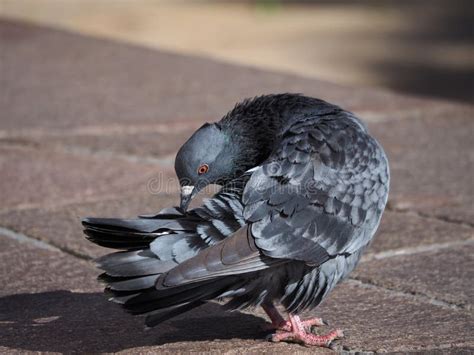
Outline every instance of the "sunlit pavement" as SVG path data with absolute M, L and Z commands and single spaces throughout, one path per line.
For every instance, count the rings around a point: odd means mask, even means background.
M 401 1 L 382 0 L 344 1 L 316 1 L 312 4 L 298 4 L 276 1 L 236 2 L 214 1 L 136 0 L 131 1 L 89 0 L 0 0 L 0 16 L 8 17 L 75 31 L 90 35 L 111 38 L 156 48 L 168 49 L 182 53 L 216 58 L 235 63 L 282 71 L 359 87 L 382 87 L 400 92 L 456 100 L 471 101 L 474 97 L 474 33 L 472 29 L 472 0 L 433 0 Z
M 352 351 L 456 351 L 473 351 L 472 277 L 474 244 L 472 170 L 472 107 L 391 94 L 381 90 L 345 87 L 299 76 L 272 72 L 155 50 L 9 21 L 0 21 L 1 67 L 0 124 L 0 352 L 132 352 L 202 352 L 237 353 L 260 352 L 292 354 L 296 352 L 326 353 L 329 349 L 308 349 L 296 344 L 272 344 L 265 340 L 266 333 L 261 330 L 265 320 L 261 310 L 226 313 L 214 302 L 145 332 L 142 318 L 127 315 L 103 296 L 92 259 L 107 251 L 84 240 L 79 219 L 85 216 L 133 216 L 150 213 L 178 202 L 173 166 L 174 153 L 194 129 L 206 121 L 216 120 L 242 98 L 268 92 L 302 92 L 336 103 L 362 117 L 385 148 L 391 163 L 392 179 L 389 205 L 374 243 L 352 277 L 337 288 L 327 301 L 311 313 L 346 331 L 347 336 L 335 344 L 337 349 Z

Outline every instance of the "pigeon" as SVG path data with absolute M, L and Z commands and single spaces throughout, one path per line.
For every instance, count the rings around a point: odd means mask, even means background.
M 312 327 L 326 324 L 321 318 L 301 319 L 300 314 L 319 305 L 330 293 L 355 267 L 374 236 L 387 202 L 389 186 L 389 167 L 383 148 L 369 133 L 364 123 L 353 114 L 325 101 L 299 94 L 284 93 L 258 96 L 240 102 L 218 122 L 203 124 L 179 150 L 175 160 L 175 169 L 181 189 L 180 206 L 167 208 L 153 215 L 146 215 L 131 219 L 85 218 L 82 222 L 86 236 L 92 242 L 101 246 L 118 250 L 97 259 L 98 266 L 103 272 L 98 278 L 106 284 L 105 291 L 112 300 L 132 314 L 144 314 L 146 326 L 152 327 L 214 299 L 224 300 L 226 309 L 235 310 L 261 306 L 272 322 L 267 324 L 275 331 L 270 337 L 273 342 L 290 341 L 310 346 L 330 346 L 332 341 L 344 335 L 338 328 L 323 336 L 312 333 Z M 209 184 L 221 185 L 220 190 L 196 208 L 188 209 L 190 201 Z M 281 307 L 289 316 L 284 318 L 277 307 Z

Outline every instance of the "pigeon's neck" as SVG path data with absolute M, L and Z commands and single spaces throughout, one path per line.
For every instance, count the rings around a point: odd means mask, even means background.
M 239 104 L 222 119 L 218 124 L 225 132 L 235 146 L 236 151 L 234 157 L 235 168 L 244 171 L 259 165 L 267 158 L 278 144 L 282 134 L 286 127 L 301 114 L 310 110 L 318 110 L 318 107 L 328 105 L 326 102 L 316 99 L 294 94 L 280 94 L 278 95 L 270 95 L 257 97 L 253 99 L 245 101 Z

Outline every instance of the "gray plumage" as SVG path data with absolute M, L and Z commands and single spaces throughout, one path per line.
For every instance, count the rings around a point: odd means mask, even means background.
M 176 170 L 182 186 L 192 183 L 197 191 L 209 183 L 217 182 L 223 185 L 222 190 L 198 208 L 186 212 L 176 208 L 165 209 L 156 215 L 129 220 L 88 218 L 82 222 L 89 240 L 105 247 L 125 250 L 98 259 L 98 265 L 105 273 L 100 277 L 107 285 L 107 291 L 112 299 L 134 314 L 147 313 L 147 325 L 152 326 L 214 298 L 228 298 L 227 307 L 237 309 L 278 301 L 292 314 L 316 306 L 353 270 L 377 229 L 388 196 L 389 174 L 387 160 L 382 148 L 369 134 L 362 122 L 351 113 L 320 100 L 292 94 L 262 96 L 239 104 L 218 123 L 204 125 L 183 147 L 176 158 Z M 208 164 L 209 170 L 206 183 L 195 171 L 202 162 Z M 209 162 L 206 151 L 213 149 Z

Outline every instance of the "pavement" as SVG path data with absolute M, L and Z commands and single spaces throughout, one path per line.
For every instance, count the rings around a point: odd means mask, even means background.
M 287 72 L 357 87 L 366 86 L 388 88 L 399 92 L 469 102 L 474 101 L 474 32 L 472 28 L 473 7 L 472 0 L 423 0 L 400 1 L 394 0 L 330 0 L 294 1 L 274 0 L 246 1 L 144 0 L 122 1 L 98 0 L 0 0 L 0 16 L 27 21 L 97 37 L 103 37 L 138 44 L 152 48 L 172 50 L 184 54 L 196 54 L 234 63 Z
M 335 103 L 361 116 L 387 152 L 391 164 L 392 182 L 388 207 L 373 244 L 354 273 L 321 306 L 305 315 L 320 315 L 334 327 L 345 329 L 347 336 L 336 342 L 338 352 L 395 352 L 470 353 L 474 352 L 473 275 L 474 265 L 473 106 L 397 95 L 380 90 L 342 86 L 323 81 L 229 64 L 83 36 L 7 20 L 0 20 L 0 204 L 0 353 L 61 352 L 188 353 L 193 352 L 234 353 L 332 353 L 330 349 L 309 349 L 296 344 L 269 343 L 261 329 L 266 320 L 261 310 L 225 313 L 217 303 L 211 303 L 145 332 L 142 318 L 127 315 L 103 296 L 92 259 L 107 252 L 83 239 L 79 218 L 86 216 L 133 216 L 152 212 L 179 202 L 173 168 L 174 153 L 202 122 L 217 120 L 240 99 L 264 93 L 300 92 Z

